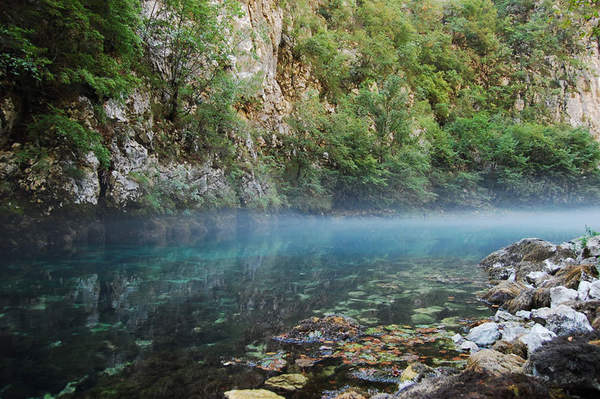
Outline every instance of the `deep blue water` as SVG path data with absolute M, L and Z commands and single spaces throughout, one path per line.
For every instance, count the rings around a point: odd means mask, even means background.
M 600 210 L 584 210 L 533 214 L 509 213 L 491 216 L 455 215 L 442 217 L 388 218 L 346 218 L 280 217 L 218 239 L 210 236 L 193 244 L 82 246 L 71 252 L 8 260 L 0 270 L 0 398 L 59 397 L 221 397 L 223 390 L 258 387 L 270 373 L 247 366 L 230 368 L 222 365 L 232 359 L 266 356 L 267 351 L 278 349 L 271 337 L 287 330 L 304 318 L 334 313 L 352 317 L 366 327 L 393 324 L 413 326 L 444 326 L 450 332 L 461 331 L 461 320 L 488 317 L 493 312 L 475 299 L 477 291 L 485 288 L 486 278 L 475 266 L 486 254 L 524 237 L 540 237 L 557 243 L 584 234 L 585 226 L 600 229 Z M 327 379 L 314 371 L 315 386 L 293 397 L 320 397 L 322 391 L 348 384 L 348 369 L 328 364 Z

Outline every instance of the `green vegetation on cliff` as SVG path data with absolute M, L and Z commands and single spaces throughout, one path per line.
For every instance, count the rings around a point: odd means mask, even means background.
M 18 154 L 22 175 L 54 152 L 81 164 L 91 150 L 95 154 L 103 183 L 114 166 L 114 131 L 109 128 L 103 105 L 110 99 L 120 102 L 138 89 L 152 92 L 153 145 L 148 148 L 162 161 L 210 162 L 225 172 L 234 188 L 250 175 L 270 180 L 270 189 L 263 197 L 241 203 L 261 207 L 284 206 L 311 211 L 357 208 L 472 207 L 540 202 L 548 204 L 587 204 L 600 199 L 600 147 L 585 130 L 562 125 L 556 117 L 557 98 L 575 84 L 572 69 L 583 69 L 577 57 L 585 51 L 582 25 L 598 11 L 595 2 L 510 0 L 356 0 L 278 1 L 284 15 L 284 42 L 279 46 L 290 53 L 295 63 L 307 66 L 314 80 L 304 92 L 284 93 L 295 102 L 286 122 L 290 129 L 274 130 L 240 117 L 236 110 L 260 109 L 260 98 L 249 83 L 238 80 L 232 72 L 236 47 L 235 20 L 243 14 L 239 3 L 230 0 L 215 4 L 207 0 L 165 0 L 160 2 L 128 0 L 43 0 L 28 2 L 7 0 L 0 7 L 0 85 L 3 93 L 18 99 L 19 117 L 0 143 Z M 159 182 L 136 172 L 130 178 L 139 183 L 145 193 L 136 206 L 161 212 L 192 207 L 232 205 L 231 196 L 203 198 L 193 186 L 171 182 L 190 198 L 169 199 Z M 8 181 L 1 186 L 3 201 L 24 195 L 22 184 Z M 83 95 L 90 101 L 95 115 L 83 117 L 71 104 Z M 252 157 L 243 143 L 249 136 L 267 141 Z

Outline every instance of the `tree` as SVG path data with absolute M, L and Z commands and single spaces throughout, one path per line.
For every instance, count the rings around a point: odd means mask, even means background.
M 142 26 L 142 36 L 149 61 L 154 63 L 154 68 L 164 82 L 163 87 L 169 103 L 166 116 L 173 121 L 182 113 L 188 113 L 200 102 L 203 95 L 220 72 L 230 66 L 233 44 L 231 38 L 233 18 L 242 14 L 238 1 L 224 0 L 218 3 L 208 0 L 146 0 L 145 14 Z

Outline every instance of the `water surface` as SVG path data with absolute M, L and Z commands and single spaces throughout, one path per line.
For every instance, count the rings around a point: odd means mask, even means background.
M 252 366 L 278 356 L 288 356 L 288 364 L 282 371 L 299 371 L 290 360 L 295 349 L 272 340 L 304 318 L 334 313 L 353 317 L 366 328 L 392 324 L 409 328 L 443 327 L 449 333 L 460 332 L 468 321 L 492 315 L 492 311 L 476 300 L 476 292 L 486 287 L 486 278 L 475 265 L 486 254 L 521 238 L 534 236 L 558 242 L 584 234 L 585 226 L 600 227 L 600 212 L 596 210 L 530 214 L 509 212 L 498 216 L 457 216 L 405 218 L 332 218 L 274 217 L 219 238 L 208 237 L 192 245 L 172 243 L 168 245 L 109 245 L 81 247 L 70 253 L 51 254 L 7 261 L 0 270 L 0 398 L 55 397 L 176 397 L 220 398 L 226 389 L 260 387 L 264 379 L 277 373 Z M 394 385 L 374 384 L 352 377 L 364 369 L 331 360 L 305 372 L 313 381 L 310 387 L 292 397 L 316 397 L 349 384 L 393 392 Z M 403 351 L 403 359 L 420 356 L 427 362 L 434 362 L 433 347 L 424 346 Z

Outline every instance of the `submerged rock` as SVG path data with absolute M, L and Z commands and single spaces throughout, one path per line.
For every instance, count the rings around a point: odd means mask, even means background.
M 494 322 L 488 322 L 473 328 L 469 333 L 466 338 L 466 339 L 475 343 L 479 346 L 487 346 L 492 344 L 500 338 L 500 333 L 498 324 Z
M 524 359 L 527 358 L 527 354 L 528 350 L 526 345 L 518 339 L 509 342 L 502 340 L 496 342 L 492 347 L 492 349 L 505 354 L 513 354 L 518 356 Z
M 480 348 L 479 348 L 477 344 L 471 341 L 465 341 L 461 343 L 459 349 L 464 352 L 468 351 L 472 353 L 475 352 L 479 351 Z
M 509 342 L 514 340 L 527 333 L 528 329 L 522 324 L 517 322 L 506 322 L 501 325 L 501 330 L 502 340 Z
M 428 366 L 418 362 L 416 362 L 408 365 L 406 369 L 402 373 L 400 377 L 400 382 L 404 382 L 411 381 L 417 382 L 423 379 L 423 378 L 436 376 L 438 375 L 434 369 Z
M 360 325 L 353 319 L 339 315 L 334 315 L 321 318 L 315 317 L 303 320 L 289 332 L 275 337 L 275 339 L 283 342 L 296 343 L 308 343 L 330 341 L 342 341 L 357 338 L 361 333 Z
M 265 381 L 265 385 L 270 388 L 283 390 L 288 391 L 293 391 L 301 389 L 305 386 L 308 381 L 308 378 L 301 374 L 283 374 L 278 376 L 272 377 Z
M 261 389 L 254 389 L 250 390 L 233 390 L 225 392 L 224 394 L 227 399 L 285 399 L 285 398 L 273 392 L 267 390 Z
M 502 305 L 518 296 L 522 291 L 526 289 L 525 285 L 521 283 L 510 281 L 502 281 L 497 285 L 489 290 L 483 297 L 484 300 L 493 304 Z
M 484 349 L 471 355 L 468 361 L 467 368 L 469 370 L 477 372 L 486 372 L 492 375 L 498 375 L 514 373 L 520 373 L 523 371 L 523 367 L 525 360 L 518 356 L 513 354 L 504 354 L 492 349 Z

